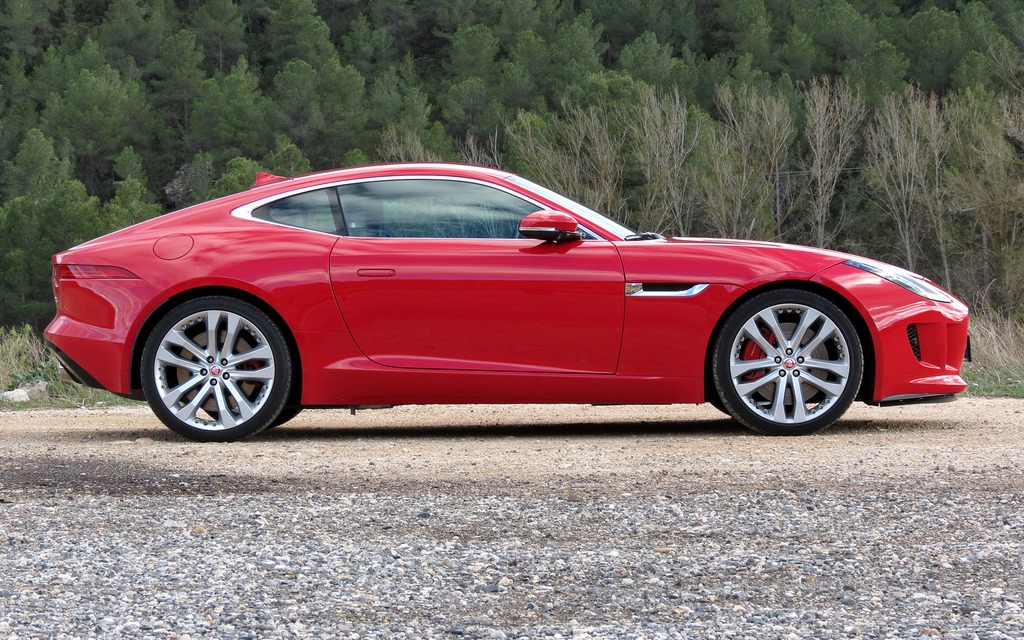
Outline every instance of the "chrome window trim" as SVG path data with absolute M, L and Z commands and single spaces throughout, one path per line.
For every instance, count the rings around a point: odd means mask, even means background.
M 254 217 L 253 212 L 260 207 L 285 198 L 316 190 L 335 188 L 346 185 L 370 182 L 404 180 L 439 180 L 453 182 L 463 182 L 493 188 L 520 199 L 541 209 L 547 208 L 544 204 L 504 186 L 472 178 L 449 176 L 423 175 L 404 175 L 400 176 L 382 176 L 332 181 L 300 188 L 268 196 L 232 209 L 230 215 L 234 217 L 291 229 L 311 232 L 338 238 L 358 238 L 366 240 L 394 240 L 403 238 L 364 238 L 345 234 L 331 233 Z M 584 233 L 583 241 L 610 241 L 583 224 L 579 224 L 579 230 Z M 451 241 L 470 240 L 521 241 L 527 238 L 416 238 L 421 240 L 434 239 Z M 579 213 L 573 213 L 574 217 L 579 217 Z

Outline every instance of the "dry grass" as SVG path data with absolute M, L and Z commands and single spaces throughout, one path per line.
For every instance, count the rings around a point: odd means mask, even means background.
M 0 390 L 6 390 L 32 380 L 33 373 L 41 371 L 49 361 L 51 357 L 41 340 L 27 326 L 20 329 L 0 327 Z
M 967 393 L 977 395 L 992 395 L 1016 397 L 1024 397 L 1024 323 L 1020 320 L 982 313 L 972 317 L 970 327 L 973 362 L 964 364 L 964 377 L 969 384 Z
M 50 398 L 48 402 L 33 402 L 16 406 L 33 407 L 42 405 L 67 407 L 93 405 L 98 403 L 117 404 L 129 402 L 107 392 L 63 381 L 59 379 L 56 363 L 40 337 L 28 326 L 20 328 L 0 328 L 0 391 L 13 390 L 24 384 L 42 381 L 47 382 Z M 12 406 L 2 403 L 6 407 Z

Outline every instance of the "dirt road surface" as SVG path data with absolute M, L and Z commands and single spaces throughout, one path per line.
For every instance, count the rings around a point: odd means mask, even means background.
M 803 439 L 755 436 L 706 405 L 693 407 L 491 406 L 402 407 L 372 411 L 306 411 L 290 423 L 236 444 L 195 444 L 178 438 L 142 407 L 0 412 L 0 556 L 0 637 L 452 637 L 537 638 L 834 637 L 1024 638 L 1024 502 L 1024 400 L 964 398 L 950 404 L 879 408 L 855 405 L 838 426 Z

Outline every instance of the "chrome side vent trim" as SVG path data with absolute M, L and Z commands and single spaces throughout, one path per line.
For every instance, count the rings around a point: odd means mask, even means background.
M 691 297 L 699 294 L 709 287 L 709 284 L 691 284 L 687 283 L 683 284 L 673 283 L 631 283 L 627 282 L 625 285 L 625 295 L 630 296 L 653 297 Z

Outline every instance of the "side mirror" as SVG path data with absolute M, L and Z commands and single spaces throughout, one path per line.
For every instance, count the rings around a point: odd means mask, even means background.
M 565 213 L 552 210 L 540 210 L 527 215 L 520 223 L 519 232 L 523 237 L 557 243 L 561 242 L 582 240 L 583 235 L 578 229 L 578 223 L 573 217 Z

